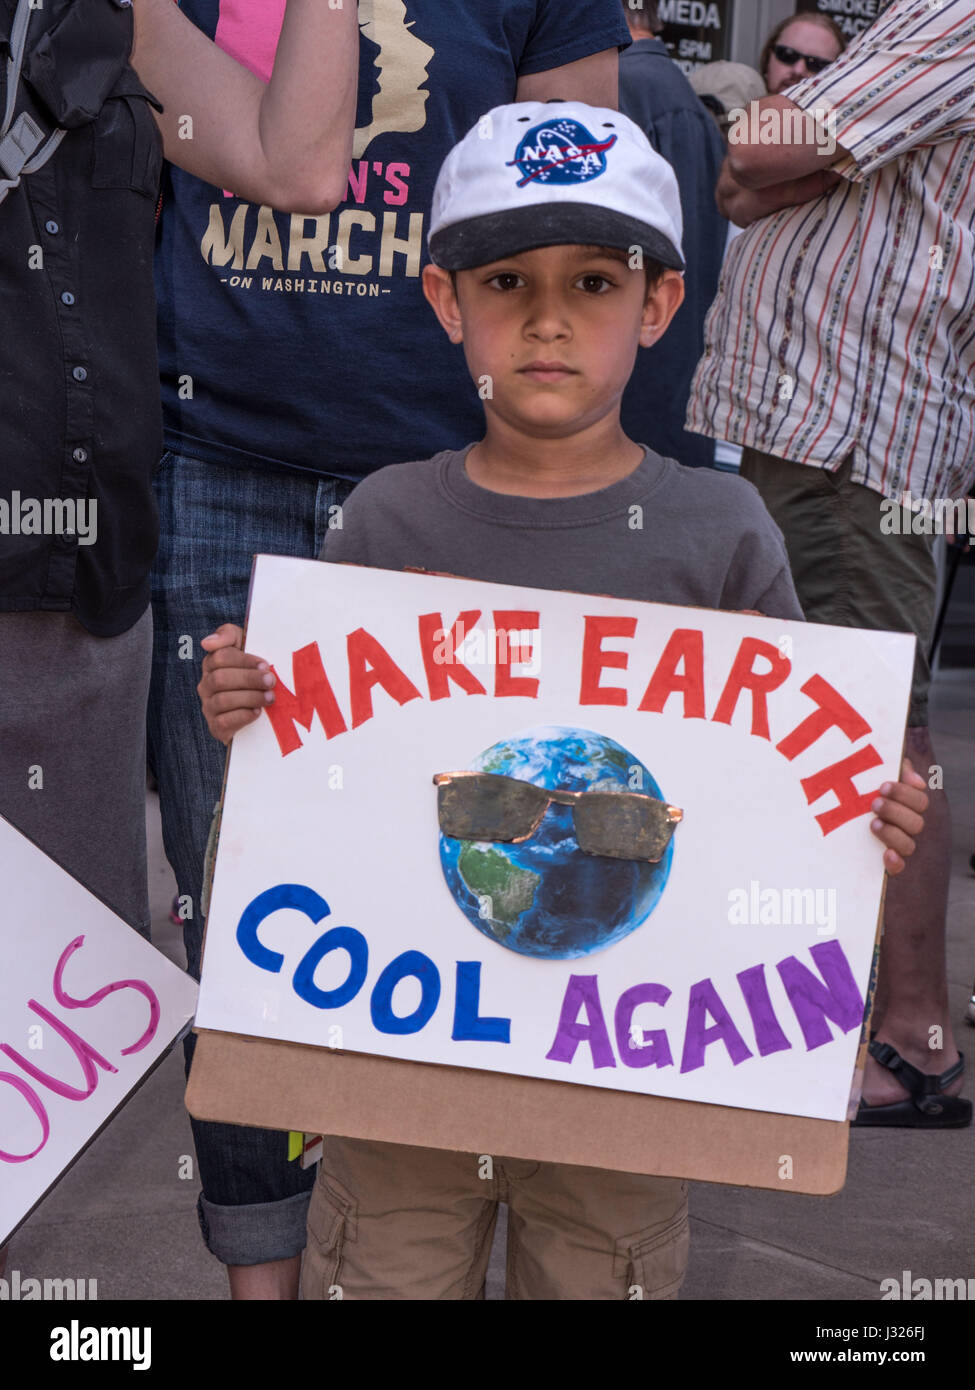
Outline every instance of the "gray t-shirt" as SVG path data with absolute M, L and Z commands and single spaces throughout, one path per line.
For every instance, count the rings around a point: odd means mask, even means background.
M 471 481 L 465 469 L 466 450 L 442 452 L 431 459 L 386 467 L 364 478 L 343 506 L 342 526 L 329 532 L 320 558 L 395 570 L 416 568 L 485 581 L 724 610 L 754 609 L 773 617 L 802 620 L 782 537 L 753 486 L 739 477 L 706 469 L 690 469 L 648 451 L 630 476 L 599 491 L 563 498 L 527 498 L 488 491 Z

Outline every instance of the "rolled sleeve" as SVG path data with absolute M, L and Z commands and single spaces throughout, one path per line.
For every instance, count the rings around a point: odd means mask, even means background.
M 785 95 L 804 111 L 824 113 L 837 142 L 850 156 L 832 167 L 845 178 L 858 181 L 915 149 L 975 131 L 975 12 L 969 0 L 944 0 L 935 7 L 927 0 L 895 0 L 894 4 L 828 68 L 788 89 Z

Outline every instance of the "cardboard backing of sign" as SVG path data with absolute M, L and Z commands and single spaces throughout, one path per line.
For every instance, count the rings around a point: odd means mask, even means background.
M 847 1167 L 849 1123 L 633 1094 L 548 1080 L 412 1062 L 194 1028 L 198 1039 L 186 1094 L 187 1110 L 197 1119 L 538 1160 L 815 1195 L 831 1195 L 843 1188 Z M 850 1114 L 855 1114 L 860 1094 L 873 1006 L 885 894 L 880 905 L 866 1012 L 850 1099 Z M 782 1177 L 784 1156 L 792 1158 L 788 1178 Z
M 515 1157 L 817 1195 L 831 1195 L 843 1188 L 847 1167 L 849 1123 L 639 1095 L 548 1080 L 411 1062 L 194 1028 L 198 1039 L 186 1094 L 186 1107 L 196 1119 Z M 867 1007 L 850 1098 L 850 1114 L 855 1113 L 860 1094 L 874 997 L 884 904 L 881 899 Z M 782 1177 L 784 1156 L 792 1158 L 788 1178 Z
M 200 1119 L 516 1157 L 599 1168 L 823 1195 L 836 1193 L 845 1183 L 849 1124 L 640 1095 L 548 1080 L 397 1060 L 197 1029 L 199 1036 L 185 1101 L 192 1116 Z M 784 1156 L 791 1156 L 791 1177 L 782 1178 Z
M 635 1093 L 509 1073 L 401 1059 L 204 1028 L 197 1028 L 198 1044 L 186 1097 L 187 1109 L 198 1119 L 529 1159 L 821 1195 L 834 1193 L 844 1186 L 849 1122 Z M 865 1057 L 866 1025 L 861 1032 L 848 1114 L 855 1113 Z M 876 971 L 876 949 L 868 995 L 868 1013 Z

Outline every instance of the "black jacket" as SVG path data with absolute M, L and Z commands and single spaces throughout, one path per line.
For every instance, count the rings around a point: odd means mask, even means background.
M 91 633 L 107 636 L 126 631 L 149 604 L 148 574 L 159 534 L 150 480 L 162 449 L 153 285 L 154 212 L 162 160 L 161 139 L 149 107 L 154 101 L 127 63 L 132 41 L 132 11 L 117 0 L 49 0 L 31 12 L 27 55 L 16 110 L 27 110 L 46 132 L 65 126 L 68 133 L 49 161 L 8 192 L 0 207 L 0 611 L 72 610 Z M 64 529 L 78 503 L 85 503 L 91 529 L 83 544 Z M 9 36 L 17 0 L 0 0 L 0 35 Z M 5 104 L 6 43 L 0 45 L 0 114 Z

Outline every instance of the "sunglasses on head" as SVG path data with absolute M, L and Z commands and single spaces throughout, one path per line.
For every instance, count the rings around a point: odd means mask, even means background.
M 791 47 L 781 44 L 776 44 L 772 51 L 777 60 L 788 67 L 796 64 L 801 58 L 809 74 L 818 74 L 835 60 L 816 56 L 803 54 Z
M 646 794 L 598 788 L 580 792 L 553 790 L 503 775 L 463 771 L 436 774 L 433 779 L 438 788 L 438 816 L 442 834 L 455 839 L 517 843 L 529 839 L 537 830 L 551 803 L 571 807 L 575 833 L 580 849 L 591 855 L 659 863 L 684 812 Z

